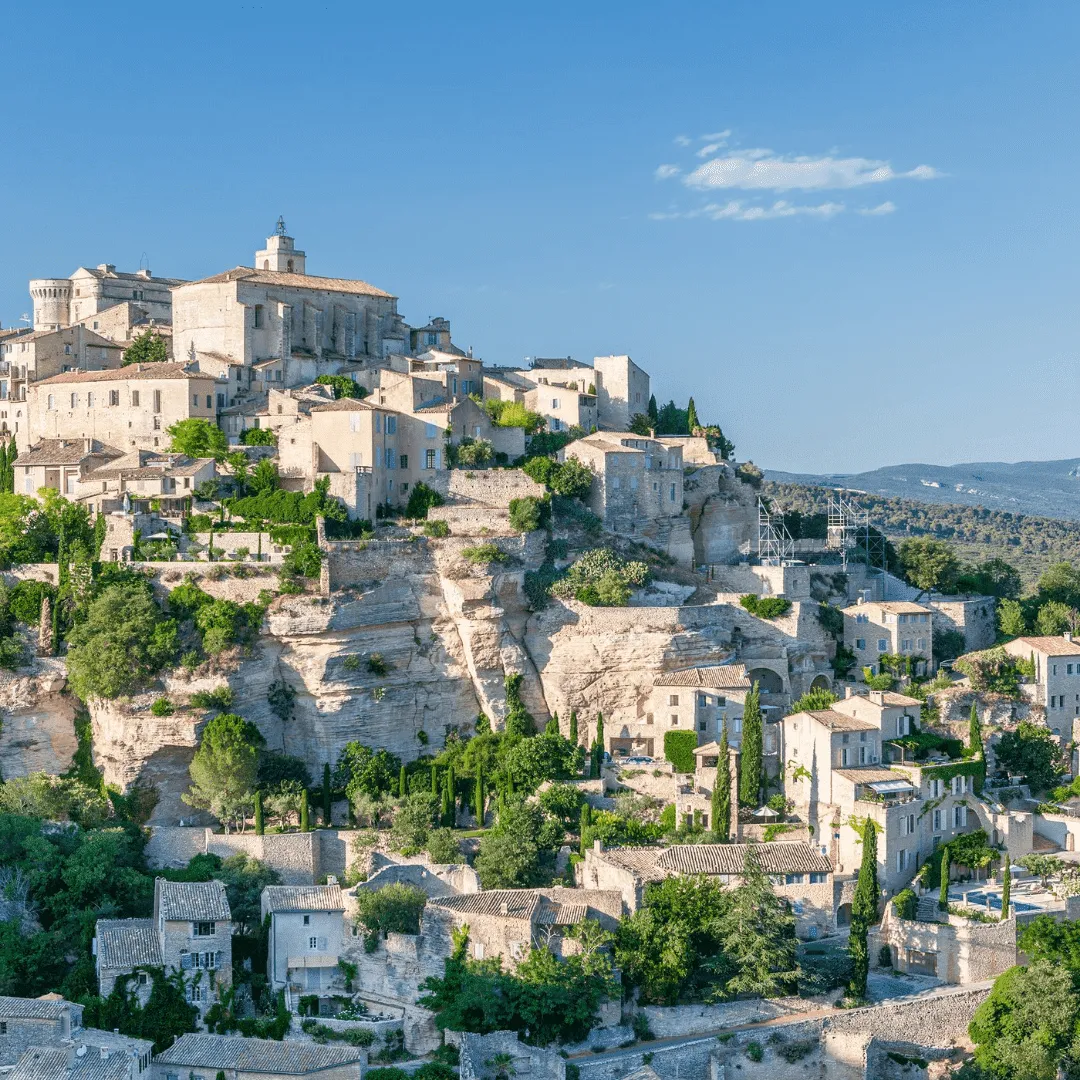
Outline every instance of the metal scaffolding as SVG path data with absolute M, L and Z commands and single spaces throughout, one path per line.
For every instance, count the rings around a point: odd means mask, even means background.
M 765 565 L 781 566 L 795 557 L 795 544 L 783 520 L 783 514 L 771 514 L 760 496 L 758 502 L 758 529 L 757 552 L 760 562 Z
M 827 547 L 840 553 L 844 570 L 847 571 L 849 560 L 864 563 L 871 574 L 879 574 L 882 579 L 882 596 L 884 596 L 884 581 L 887 570 L 887 549 L 885 535 L 871 525 L 869 511 L 862 507 L 848 492 L 836 491 L 829 494 L 828 511 Z

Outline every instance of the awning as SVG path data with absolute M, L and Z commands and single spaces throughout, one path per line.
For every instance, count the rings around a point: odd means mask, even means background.
M 867 785 L 873 792 L 880 794 L 885 794 L 898 793 L 913 790 L 913 785 L 907 781 L 903 780 L 884 781 L 872 782 Z
M 292 970 L 307 968 L 336 968 L 338 964 L 338 958 L 332 955 L 320 954 L 311 954 L 297 957 L 291 956 L 287 958 L 287 969 Z

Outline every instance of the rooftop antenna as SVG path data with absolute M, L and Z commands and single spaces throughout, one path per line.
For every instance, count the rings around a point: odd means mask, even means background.
M 283 237 L 287 235 L 286 226 L 284 220 L 283 215 L 279 215 L 274 231 L 276 235 Z
M 143 251 L 140 257 L 139 264 L 139 270 L 149 270 L 148 254 L 144 251 Z
M 29 314 L 24 312 L 20 317 L 20 320 L 28 325 L 32 325 L 32 320 Z

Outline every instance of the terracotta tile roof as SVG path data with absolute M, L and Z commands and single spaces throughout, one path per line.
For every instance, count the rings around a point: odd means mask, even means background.
M 98 279 L 113 279 L 148 282 L 174 286 L 186 284 L 185 279 L 175 279 L 153 276 L 148 277 L 134 272 L 120 272 L 113 270 L 106 271 L 98 267 L 93 268 L 79 267 L 75 274 L 82 273 L 88 274 Z
M 32 1047 L 21 1054 L 12 1071 L 5 1073 L 5 1080 L 127 1080 L 131 1075 L 131 1055 L 120 1050 L 110 1050 L 105 1058 L 101 1057 L 100 1049 L 95 1046 L 87 1046 L 84 1056 L 72 1055 L 69 1061 L 69 1052 L 67 1048 Z
M 413 412 L 436 411 L 445 411 L 452 408 L 453 404 L 445 399 L 440 397 L 428 401 L 414 408 Z
M 160 940 L 152 919 L 124 919 L 120 920 L 97 920 L 95 932 L 99 967 L 112 970 L 130 971 L 139 966 L 159 966 L 163 964 Z
M 366 411 L 379 407 L 366 400 L 358 398 L 340 398 L 311 406 L 310 412 L 353 411 Z
M 355 294 L 394 299 L 393 295 L 361 280 L 324 277 L 304 274 L 255 269 L 239 266 L 220 274 L 189 283 L 196 284 L 223 283 L 233 281 L 242 281 L 252 284 Z
M 873 723 L 829 709 L 830 710 L 816 710 L 792 715 L 808 715 L 827 728 L 834 731 L 857 731 L 878 730 L 877 725 Z
M 0 1019 L 61 1019 L 74 1004 L 63 999 L 0 996 Z M 82 1007 L 75 1005 L 76 1010 Z
M 842 609 L 845 614 L 864 610 L 869 607 L 876 607 L 893 614 L 912 614 L 919 613 L 932 614 L 933 610 L 929 607 L 912 602 L 904 601 L 866 601 L 865 603 L 852 605 Z
M 924 703 L 918 699 L 895 692 L 889 691 L 884 693 L 883 700 L 886 706 L 910 706 L 917 705 L 921 706 Z
M 263 900 L 266 911 L 277 913 L 319 911 L 344 911 L 345 905 L 339 884 L 329 885 L 297 886 L 267 886 L 263 891 Z
M 1025 636 L 1014 640 L 1021 641 L 1032 649 L 1046 655 L 1061 656 L 1071 656 L 1080 655 L 1080 641 L 1068 641 L 1062 636 Z
M 197 1033 L 185 1033 L 170 1047 L 154 1058 L 155 1065 L 176 1065 L 185 1068 L 201 1068 L 213 1070 L 235 1070 L 239 1072 L 278 1074 L 289 1076 L 305 1076 L 318 1070 L 366 1061 L 366 1053 L 361 1049 L 292 1041 L 281 1041 Z
M 747 677 L 745 665 L 741 663 L 703 666 L 678 670 L 659 675 L 654 678 L 654 686 L 696 687 L 706 689 L 751 689 L 751 683 Z
M 231 921 L 231 914 L 223 883 L 216 880 L 199 883 L 173 882 L 158 877 L 157 884 L 160 912 L 167 921 Z
M 832 862 L 816 848 L 802 841 L 775 841 L 761 844 L 722 844 L 676 845 L 663 851 L 656 863 L 659 868 L 681 874 L 715 874 L 738 875 L 744 871 L 748 851 L 751 847 L 758 856 L 763 871 L 768 874 L 819 872 L 832 872 Z
M 36 386 L 75 384 L 112 381 L 125 382 L 136 380 L 192 380 L 215 381 L 215 376 L 201 372 L 188 371 L 184 364 L 173 362 L 134 364 L 122 368 L 97 371 L 73 372 L 64 373 L 36 382 Z
M 589 890 L 574 890 L 579 896 L 567 900 L 553 899 L 540 890 L 520 889 L 516 890 L 486 890 L 476 893 L 430 898 L 428 904 L 466 915 L 482 915 L 518 919 L 553 926 L 570 926 L 578 924 L 589 915 Z
M 17 466 L 54 465 L 76 465 L 91 457 L 99 457 L 103 462 L 122 456 L 122 450 L 99 443 L 96 449 L 87 452 L 83 439 L 42 439 L 33 446 L 21 452 L 13 463 Z

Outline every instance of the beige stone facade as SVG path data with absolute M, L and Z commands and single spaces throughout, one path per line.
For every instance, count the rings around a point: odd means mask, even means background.
M 26 400 L 28 384 L 67 372 L 114 370 L 121 367 L 123 347 L 79 324 L 55 330 L 27 332 L 13 335 L 0 343 L 0 402 Z
M 84 321 L 119 304 L 130 303 L 137 305 L 145 318 L 168 323 L 171 317 L 171 290 L 183 282 L 177 279 L 155 277 L 147 268 L 132 273 L 117 271 L 114 264 L 101 264 L 94 268 L 80 267 L 69 278 L 33 279 L 29 286 L 33 304 L 35 330 L 54 330 Z
M 1022 660 L 1034 660 L 1035 679 L 1023 685 L 1021 690 L 1033 703 L 1045 707 L 1047 725 L 1054 734 L 1066 740 L 1072 740 L 1075 720 L 1080 716 L 1080 641 L 1074 640 L 1071 632 L 1059 636 L 1024 636 L 1006 643 L 1004 647 L 1008 654 Z
M 176 422 L 195 417 L 215 422 L 219 387 L 214 378 L 176 363 L 134 364 L 117 371 L 68 372 L 30 385 L 27 401 L 29 443 L 44 439 L 96 439 L 120 449 L 168 449 L 170 440 L 166 430 Z
M 649 375 L 626 355 L 596 356 L 593 364 L 596 375 L 598 422 L 601 428 L 613 431 L 626 431 L 634 415 L 647 413 L 650 396 L 650 384 Z
M 269 886 L 264 889 L 261 900 L 262 920 L 270 919 L 266 975 L 274 990 L 289 986 L 301 994 L 331 989 L 332 984 L 340 981 L 338 963 L 344 949 L 346 904 L 340 886 L 335 884 L 298 886 Z
M 899 655 L 912 658 L 916 674 L 924 674 L 933 668 L 932 656 L 934 613 L 928 606 L 907 601 L 861 601 L 844 609 L 844 644 L 855 653 L 858 674 L 861 678 L 862 667 L 869 667 L 873 674 L 878 674 L 881 654 Z
M 49 439 L 41 440 L 19 454 L 14 463 L 14 491 L 19 494 L 37 495 L 44 490 L 51 490 L 62 494 L 69 498 L 76 498 L 81 482 L 92 472 L 119 458 L 122 452 L 95 439 Z

